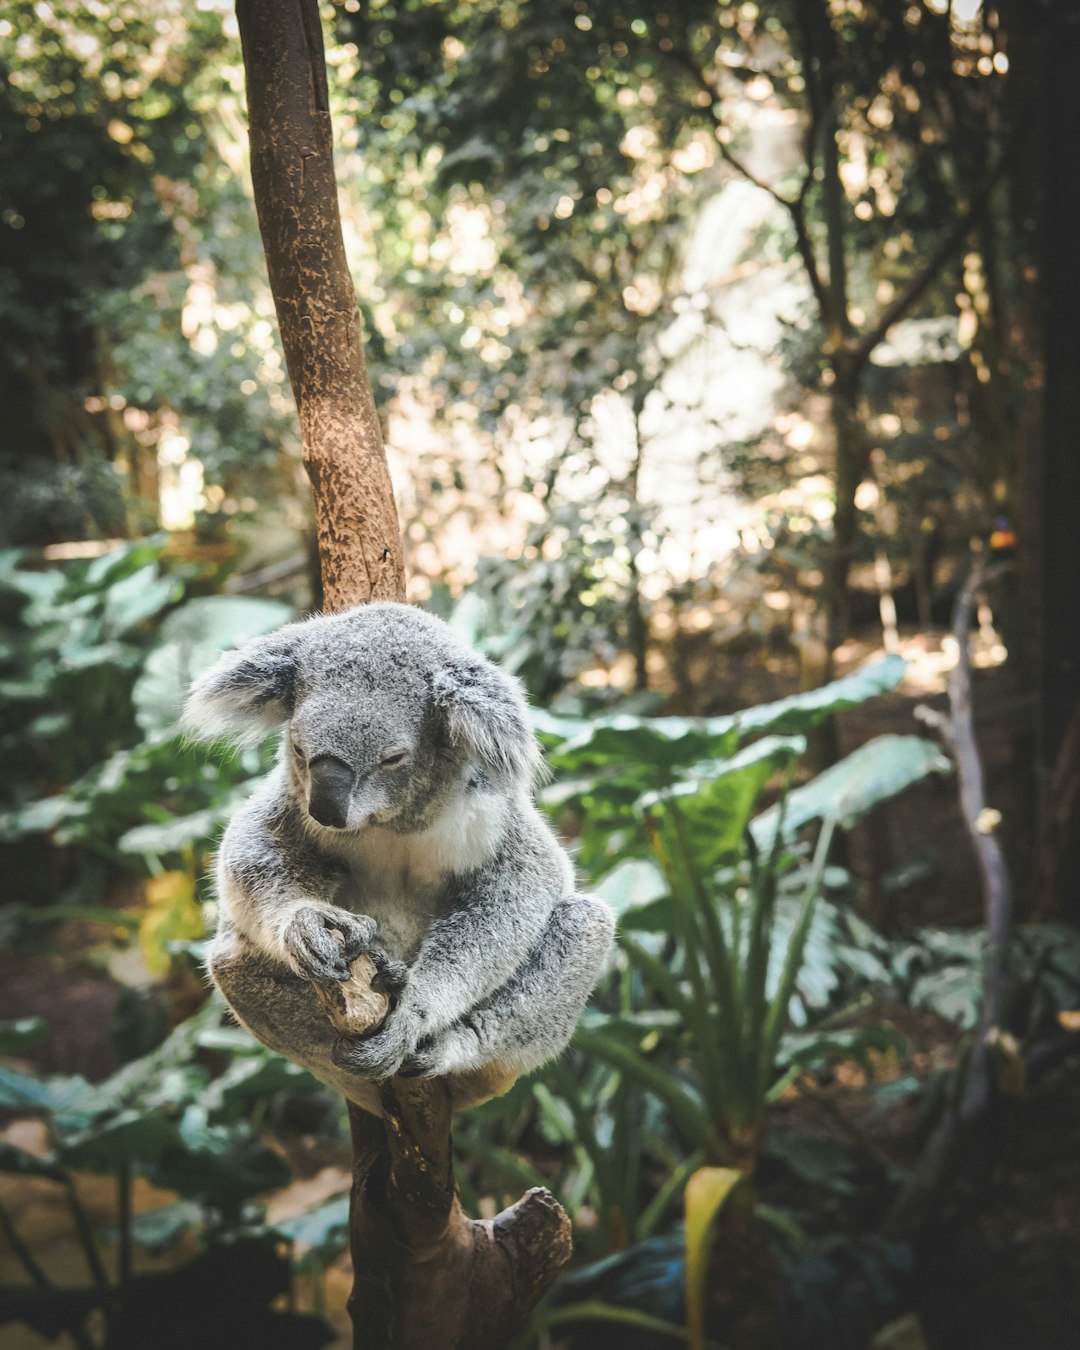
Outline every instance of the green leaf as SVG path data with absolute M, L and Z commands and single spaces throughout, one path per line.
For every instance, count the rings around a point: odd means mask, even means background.
M 160 1113 L 129 1110 L 120 1113 L 79 1133 L 62 1146 L 59 1155 L 67 1167 L 102 1172 L 113 1172 L 121 1162 L 132 1161 L 144 1164 L 157 1162 L 166 1154 L 183 1148 L 177 1124 Z
M 82 583 L 77 587 L 81 590 L 102 590 L 159 558 L 168 541 L 168 535 L 162 531 L 144 538 L 124 543 L 92 560 L 87 567 Z
M 573 768 L 585 763 L 632 762 L 666 768 L 693 763 L 707 755 L 723 757 L 731 754 L 744 740 L 766 733 L 799 733 L 810 729 L 838 711 L 848 710 L 896 688 L 902 680 L 907 664 L 895 654 L 831 684 L 735 714 L 712 718 L 663 717 L 650 719 L 621 714 L 589 720 L 561 718 L 534 709 L 532 718 L 538 732 L 558 742 L 550 754 L 551 761 L 561 768 Z
M 823 1060 L 855 1060 L 869 1075 L 874 1067 L 871 1053 L 886 1054 L 891 1051 L 902 1053 L 905 1046 L 904 1037 L 889 1023 L 877 1023 L 861 1027 L 789 1033 L 781 1038 L 779 1058 L 784 1064 L 806 1067 Z
M 49 1113 L 59 1112 L 69 1107 L 90 1091 L 90 1085 L 82 1076 L 56 1077 L 44 1079 L 35 1078 L 0 1065 L 0 1106 L 26 1111 Z
M 201 1104 L 212 1115 L 223 1113 L 229 1119 L 237 1118 L 252 1102 L 265 1100 L 276 1092 L 284 1092 L 294 1097 L 306 1092 L 320 1091 L 320 1084 L 308 1071 L 253 1041 L 247 1033 L 243 1033 L 258 1053 L 240 1053 L 227 1069 L 213 1080 L 200 1097 Z
M 135 855 L 149 855 L 159 858 L 172 854 L 182 854 L 193 847 L 206 845 L 233 813 L 251 794 L 258 784 L 254 779 L 236 787 L 214 805 L 184 816 L 176 816 L 165 821 L 136 826 L 122 834 L 116 844 L 120 852 Z
M 282 602 L 254 597 L 212 596 L 191 600 L 166 619 L 161 630 L 162 640 L 147 658 L 132 695 L 138 723 L 147 732 L 161 731 L 173 725 L 180 716 L 184 699 L 193 677 L 209 667 L 221 652 L 275 629 L 292 618 L 293 610 Z
M 783 1163 L 796 1176 L 815 1186 L 822 1186 L 843 1195 L 855 1195 L 857 1165 L 848 1150 L 833 1140 L 802 1135 L 789 1130 L 773 1129 L 767 1134 L 763 1147 L 764 1154 Z
M 665 896 L 669 890 L 662 871 L 653 861 L 642 859 L 629 859 L 622 862 L 592 887 L 593 893 L 608 902 L 618 916 L 640 909 Z
M 909 997 L 911 1007 L 928 1009 L 955 1023 L 964 1030 L 970 1030 L 977 1024 L 981 1005 L 982 989 L 981 973 L 977 967 L 965 965 L 954 965 L 926 973 L 914 981 Z
M 636 1050 L 613 1034 L 580 1026 L 575 1033 L 573 1044 L 584 1052 L 595 1056 L 626 1073 L 643 1088 L 661 1100 L 692 1142 L 709 1148 L 713 1144 L 714 1131 L 709 1117 L 687 1089 L 665 1069 L 651 1062 Z
M 903 679 L 907 664 L 901 656 L 890 655 L 845 677 L 813 690 L 805 691 L 782 700 L 752 708 L 735 715 L 742 737 L 764 731 L 789 733 L 806 731 L 838 712 L 847 711 L 897 688 Z
M 8 1055 L 17 1054 L 41 1041 L 48 1031 L 48 1025 L 45 1019 L 38 1015 L 25 1018 L 0 1022 L 0 1054 Z
M 684 1327 L 635 1308 L 606 1303 L 600 1300 L 586 1300 L 579 1302 L 541 1309 L 530 1323 L 528 1343 L 533 1344 L 532 1335 L 560 1325 L 586 1321 L 596 1321 L 620 1325 L 687 1343 L 688 1333 Z M 522 1342 L 515 1342 L 515 1346 L 524 1343 L 524 1336 Z
M 87 805 L 66 796 L 55 796 L 35 800 L 11 811 L 0 814 L 0 841 L 13 842 L 28 835 L 51 832 L 64 822 L 86 815 L 88 811 Z
M 931 774 L 951 772 L 951 763 L 934 743 L 920 737 L 890 734 L 874 738 L 825 771 L 809 783 L 791 790 L 788 796 L 783 825 L 785 838 L 793 838 L 801 828 L 812 821 L 830 819 L 846 829 L 870 810 Z M 771 848 L 779 819 L 779 808 L 777 804 L 757 817 L 750 826 L 756 844 L 763 853 Z
M 182 584 L 178 578 L 161 574 L 157 564 L 152 562 L 110 585 L 105 597 L 104 626 L 106 633 L 114 637 L 122 637 L 179 598 L 182 592 Z
M 329 1258 L 341 1251 L 348 1242 L 350 1197 L 347 1192 L 329 1198 L 313 1208 L 274 1225 L 274 1231 L 297 1246 L 298 1254 L 319 1258 Z
M 487 1137 L 479 1133 L 455 1134 L 455 1145 L 458 1150 L 479 1160 L 483 1168 L 482 1174 L 488 1185 L 495 1189 L 495 1180 L 516 1192 L 521 1189 L 547 1185 L 550 1180 L 531 1166 L 514 1151 L 491 1142 Z
M 766 737 L 725 760 L 698 764 L 690 772 L 698 776 L 673 786 L 651 791 L 640 798 L 636 805 L 638 812 L 652 812 L 665 824 L 668 804 L 675 804 L 686 825 L 686 832 L 696 865 L 706 874 L 713 872 L 722 862 L 740 856 L 744 845 L 744 834 L 752 812 L 764 786 L 774 774 L 806 749 L 802 737 Z M 670 838 L 666 843 L 669 857 L 678 852 Z
M 198 1032 L 195 1042 L 200 1048 L 237 1055 L 257 1056 L 265 1051 L 246 1029 L 238 1026 L 209 1026 Z
M 183 1200 L 140 1213 L 131 1218 L 129 1230 L 132 1241 L 151 1256 L 163 1256 L 173 1248 L 182 1235 L 190 1229 L 197 1228 L 203 1223 L 203 1213 L 200 1206 L 190 1201 Z
M 32 1176 L 61 1182 L 64 1178 L 64 1171 L 51 1160 L 40 1158 L 23 1149 L 0 1140 L 0 1173 L 14 1174 L 24 1176 Z

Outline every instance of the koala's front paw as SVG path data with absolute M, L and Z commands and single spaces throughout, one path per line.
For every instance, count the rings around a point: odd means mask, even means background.
M 404 1061 L 400 1070 L 401 1074 L 408 1077 L 439 1077 L 448 1072 L 447 1064 L 449 1059 L 445 1037 L 440 1037 L 420 1044 Z
M 376 921 L 366 916 L 353 914 L 345 910 L 326 910 L 310 906 L 298 910 L 284 931 L 282 939 L 290 966 L 301 977 L 318 981 L 343 981 L 349 978 L 351 961 L 368 950 L 376 930 Z
M 422 1025 L 414 1015 L 400 1008 L 391 1014 L 381 1030 L 373 1035 L 362 1037 L 339 1037 L 333 1046 L 332 1057 L 338 1067 L 370 1079 L 383 1080 L 393 1076 L 415 1049 Z
M 484 1062 L 481 1033 L 469 1017 L 448 1028 L 434 1037 L 421 1042 L 402 1066 L 402 1072 L 409 1076 L 438 1077 L 479 1067 Z
M 380 948 L 371 948 L 368 953 L 376 968 L 376 977 L 381 988 L 391 997 L 398 997 L 403 993 L 409 982 L 409 967 L 404 963 L 390 958 Z

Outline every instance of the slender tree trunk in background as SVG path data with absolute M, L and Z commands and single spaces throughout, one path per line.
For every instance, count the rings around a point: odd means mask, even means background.
M 639 692 L 647 690 L 649 685 L 648 668 L 649 630 L 641 594 L 641 580 L 638 559 L 642 540 L 639 520 L 636 514 L 639 503 L 639 489 L 644 447 L 640 420 L 647 394 L 653 386 L 651 381 L 647 387 L 640 380 L 641 392 L 635 394 L 633 409 L 635 444 L 634 457 L 629 480 L 631 503 L 631 515 L 628 534 L 630 590 L 627 619 L 627 639 L 634 663 L 634 689 Z
M 374 599 L 405 599 L 405 579 L 398 521 L 376 410 L 365 367 L 358 309 L 341 233 L 318 0 L 236 0 L 247 80 L 254 194 L 314 498 L 325 603 L 331 610 Z M 471 1221 L 461 1207 L 453 1180 L 449 1095 L 440 1080 L 396 1079 L 381 1085 L 382 1120 L 349 1105 L 354 1150 L 354 1183 L 349 1227 L 356 1279 L 350 1304 L 356 1350 L 501 1350 L 570 1255 L 570 1221 L 550 1193 L 537 1188 L 491 1222 Z
M 829 406 L 835 446 L 833 538 L 824 570 L 823 603 L 825 618 L 826 665 L 824 680 L 832 679 L 834 651 L 849 635 L 851 617 L 848 581 L 854 552 L 858 520 L 854 498 L 861 476 L 861 431 L 856 417 L 860 368 L 850 361 L 853 328 L 849 314 L 845 214 L 848 208 L 840 172 L 840 156 L 837 138 L 841 98 L 835 83 L 835 39 L 826 7 L 816 2 L 800 6 L 798 13 L 803 51 L 803 68 L 813 125 L 807 148 L 808 167 L 812 168 L 815 152 L 820 151 L 822 216 L 825 229 L 825 250 L 828 276 L 815 287 L 824 333 L 824 355 L 834 382 L 829 388 Z M 835 727 L 831 719 L 827 731 L 831 758 L 835 758 Z M 803 262 L 818 270 L 811 257 Z
M 857 377 L 838 377 L 830 392 L 830 411 L 835 443 L 835 504 L 833 520 L 833 538 L 825 574 L 824 596 L 826 613 L 826 638 L 829 666 L 827 677 L 832 678 L 832 664 L 834 651 L 850 634 L 849 574 L 855 551 L 858 520 L 855 497 L 865 467 L 862 432 L 857 417 Z
M 1014 896 L 1012 881 L 999 840 L 985 821 L 987 806 L 983 768 L 976 739 L 972 695 L 971 634 L 979 592 L 993 577 L 978 557 L 954 607 L 953 632 L 959 656 L 948 681 L 949 708 L 947 715 L 922 707 L 915 714 L 942 735 L 956 765 L 961 810 L 978 865 L 983 902 L 987 947 L 983 962 L 980 1017 L 971 1050 L 958 1077 L 959 1090 L 953 1093 L 911 1172 L 897 1193 L 882 1225 L 883 1236 L 911 1241 L 933 1218 L 943 1195 L 943 1184 L 965 1143 L 976 1129 L 992 1129 L 995 1082 L 994 1046 L 1004 1028 L 1008 988 L 1008 942 L 1013 922 Z
M 1045 380 L 1044 416 L 1038 502 L 1041 585 L 1038 757 L 1042 788 L 1040 795 L 1040 913 L 1058 913 L 1074 922 L 1080 921 L 1080 522 L 1080 380 L 1076 377 L 1080 366 L 1080 267 L 1077 262 L 1076 228 L 1080 215 L 1080 167 L 1075 128 L 1080 114 L 1080 88 L 1075 77 L 1080 54 L 1080 14 L 1072 6 L 1047 6 L 1038 82 L 1042 155 L 1041 270 Z

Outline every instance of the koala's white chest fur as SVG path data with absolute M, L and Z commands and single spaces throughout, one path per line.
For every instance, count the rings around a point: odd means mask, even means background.
M 454 877 L 466 875 L 489 862 L 507 830 L 507 803 L 503 796 L 461 788 L 449 801 L 432 826 L 414 833 L 402 833 L 380 826 L 370 826 L 355 835 L 342 835 L 334 840 L 333 851 L 349 870 L 349 879 L 337 900 L 356 912 L 370 915 L 378 924 L 377 943 L 394 959 L 412 961 L 432 920 L 445 910 Z

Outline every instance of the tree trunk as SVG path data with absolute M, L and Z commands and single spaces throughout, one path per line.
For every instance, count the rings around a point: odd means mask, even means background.
M 861 430 L 857 418 L 857 376 L 843 377 L 839 373 L 830 392 L 830 411 L 835 440 L 835 506 L 833 520 L 833 536 L 825 570 L 826 641 L 829 667 L 825 677 L 832 678 L 832 666 L 835 650 L 850 634 L 850 607 L 849 574 L 855 551 L 858 521 L 855 496 L 865 468 L 865 458 Z
M 1045 371 L 1044 423 L 1039 470 L 1040 619 L 1039 768 L 1042 781 L 1040 797 L 1040 915 L 1057 913 L 1075 923 L 1080 920 L 1080 530 L 1077 526 L 1080 480 L 1077 428 L 1080 423 L 1080 384 L 1077 380 L 1080 340 L 1076 317 L 1080 296 L 1080 270 L 1076 263 L 1076 222 L 1080 213 L 1080 177 L 1074 119 L 1080 111 L 1080 96 L 1073 63 L 1080 55 L 1080 19 L 1068 6 L 1048 7 L 1041 44 L 1039 80 L 1043 194 L 1041 206 L 1041 284 L 1044 306 L 1043 338 Z
M 312 484 L 325 600 L 331 610 L 374 599 L 405 599 L 405 575 L 397 515 L 377 414 L 365 366 L 358 308 L 344 248 L 339 214 L 319 6 L 306 0 L 238 0 L 237 7 L 246 68 L 254 195 L 288 370 L 299 416 L 305 466 Z
M 236 0 L 247 80 L 254 194 L 290 379 L 298 408 L 305 463 L 313 489 L 325 604 L 331 610 L 374 599 L 405 599 L 405 578 L 398 521 L 376 410 L 364 363 L 359 314 L 341 234 L 318 0 Z M 453 1179 L 449 1099 L 440 1081 L 396 1079 L 381 1085 L 382 1119 L 349 1105 L 355 1155 L 350 1229 L 355 1279 L 350 1305 L 356 1350 L 493 1350 L 505 1346 L 570 1255 L 570 1221 L 550 1193 L 538 1188 L 490 1222 L 471 1221 L 462 1210 Z

